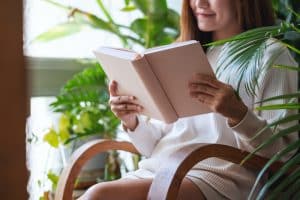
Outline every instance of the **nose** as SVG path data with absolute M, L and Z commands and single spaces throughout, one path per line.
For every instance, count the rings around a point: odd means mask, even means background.
M 196 7 L 201 8 L 208 8 L 209 6 L 209 4 L 208 0 L 196 0 L 195 3 Z

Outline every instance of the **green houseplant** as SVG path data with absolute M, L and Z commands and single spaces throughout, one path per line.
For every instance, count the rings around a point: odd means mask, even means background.
M 86 25 L 102 29 L 110 32 L 118 36 L 125 47 L 131 47 L 132 44 L 138 44 L 142 45 L 146 48 L 171 42 L 178 36 L 178 14 L 171 10 L 165 8 L 166 3 L 163 1 L 152 1 L 149 4 L 145 1 L 124 1 L 125 4 L 124 11 L 130 11 L 136 9 L 140 9 L 145 16 L 136 20 L 128 27 L 116 24 L 107 11 L 101 1 L 97 1 L 100 8 L 105 14 L 106 20 L 100 19 L 93 15 L 77 9 L 64 6 L 48 0 L 49 2 L 59 6 L 71 13 L 72 21 L 59 25 L 47 33 L 41 35 L 36 39 L 41 41 L 55 39 L 80 31 L 80 27 Z M 268 38 L 275 37 L 296 54 L 294 55 L 299 55 L 299 3 L 296 1 L 273 0 L 273 4 L 277 14 L 278 19 L 281 20 L 280 25 L 252 30 L 227 40 L 216 42 L 208 45 L 228 44 L 228 51 L 232 50 L 235 51 L 246 41 L 256 41 L 240 55 L 223 59 L 232 60 L 237 60 L 237 67 L 242 68 L 246 66 L 241 63 L 247 58 L 242 55 L 247 55 L 251 58 L 247 64 L 255 61 L 256 56 L 264 50 L 257 51 Z M 85 84 L 78 82 L 77 89 L 82 92 L 82 99 L 75 100 L 71 98 L 69 103 L 79 100 L 78 102 L 90 102 L 93 97 L 97 99 L 103 97 L 100 102 L 104 102 L 108 97 L 105 89 L 101 90 L 103 95 L 94 92 L 96 87 L 88 89 Z M 71 83 L 67 88 L 63 89 L 61 94 L 57 97 L 57 101 L 52 105 L 60 112 L 69 112 L 70 106 L 65 100 L 72 96 L 73 92 Z M 251 95 L 257 86 L 256 81 L 259 74 L 249 68 L 239 75 L 241 78 L 247 75 L 248 85 L 247 90 Z M 288 177 L 287 180 L 283 180 L 281 184 L 274 189 L 279 193 L 288 184 L 292 185 L 288 193 L 292 193 L 294 188 L 299 187 L 299 182 L 297 178 L 300 172 L 296 171 L 292 177 Z M 296 161 L 292 160 L 290 164 L 271 179 L 263 188 L 257 198 L 264 198 L 268 188 L 293 164 L 299 163 L 298 155 L 296 155 Z M 267 107 L 262 107 L 257 109 L 279 109 L 283 108 L 294 109 L 299 109 L 299 104 L 293 103 L 290 105 L 275 105 Z M 300 120 L 299 115 L 286 119 L 281 119 L 269 126 L 273 126 L 293 120 Z M 279 133 L 260 146 L 257 150 L 269 145 L 277 138 L 283 135 Z M 84 128 L 85 133 L 82 133 L 72 138 L 69 137 L 66 141 L 82 137 L 86 134 L 92 134 L 88 128 Z M 153 29 L 154 24 L 158 22 L 160 17 L 168 15 L 164 18 L 167 19 L 163 24 Z M 122 29 L 130 29 L 137 35 L 131 36 L 120 33 Z M 283 152 L 293 149 L 299 148 L 299 141 L 286 148 L 289 150 L 283 150 Z M 299 93 L 273 98 L 295 98 L 299 97 Z M 221 67 L 220 66 L 219 73 L 226 73 L 226 68 L 231 69 L 230 65 Z M 299 69 L 287 66 L 275 66 L 288 70 L 297 70 Z M 92 67 L 90 72 L 97 74 L 101 72 L 93 71 L 98 67 Z M 269 162 L 273 162 L 279 158 L 278 155 Z M 56 28 L 60 28 L 61 31 L 57 33 Z M 95 95 L 88 95 L 89 91 Z M 74 92 L 76 97 L 81 96 Z M 258 180 L 263 173 L 265 168 L 259 176 Z M 75 30 L 70 27 L 77 26 Z M 296 56 L 298 62 L 300 56 Z M 152 13 L 158 12 L 156 16 Z M 83 78 L 85 79 L 85 75 L 81 74 Z M 103 81 L 99 86 L 103 86 Z M 299 130 L 299 126 L 294 129 Z

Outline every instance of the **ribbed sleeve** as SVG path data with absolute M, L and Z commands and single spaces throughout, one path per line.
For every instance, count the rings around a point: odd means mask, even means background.
M 144 116 L 139 115 L 138 118 L 138 125 L 134 131 L 130 131 L 129 129 L 125 130 L 125 129 L 123 130 L 127 132 L 130 139 L 133 144 L 141 154 L 147 157 L 150 157 L 153 150 L 155 146 L 159 140 L 164 134 L 164 130 L 165 124 L 162 122 L 153 119 L 149 120 Z

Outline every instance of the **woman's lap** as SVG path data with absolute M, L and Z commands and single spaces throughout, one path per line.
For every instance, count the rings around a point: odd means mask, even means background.
M 103 200 L 101 199 L 110 200 L 121 200 L 119 199 L 126 200 L 141 200 L 147 198 L 147 194 L 151 184 L 152 179 L 122 179 L 114 181 L 101 183 L 92 186 L 79 200 Z M 191 200 L 195 199 L 200 200 L 205 198 L 200 190 L 193 182 L 188 179 L 184 179 L 180 188 L 178 196 L 178 200 L 184 200 L 186 199 Z

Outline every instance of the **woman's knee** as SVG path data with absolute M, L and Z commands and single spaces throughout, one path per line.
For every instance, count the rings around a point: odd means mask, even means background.
M 116 189 L 114 185 L 109 183 L 110 182 L 103 182 L 90 187 L 79 200 L 93 200 L 112 199 L 112 196 L 113 192 L 116 192 Z

